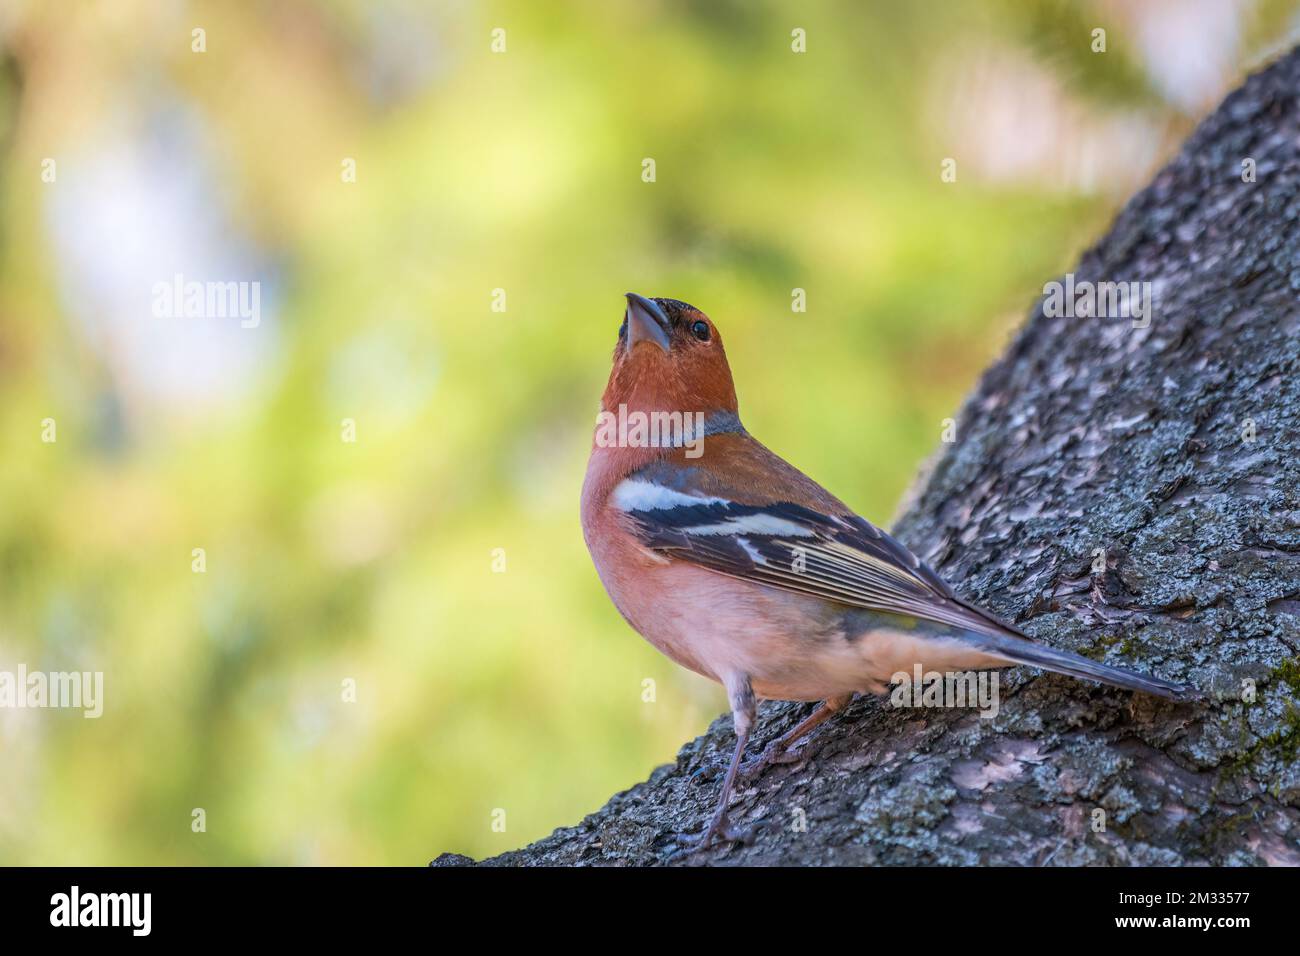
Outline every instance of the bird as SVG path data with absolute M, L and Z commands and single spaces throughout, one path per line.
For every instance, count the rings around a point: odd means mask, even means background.
M 980 670 L 1026 665 L 1175 700 L 1195 699 L 1190 686 L 1104 664 L 1039 642 L 957 594 L 929 565 L 750 435 L 741 422 L 734 382 L 718 328 L 706 314 L 681 300 L 628 293 L 581 493 L 581 522 L 585 543 L 607 595 L 630 626 L 675 663 L 724 686 L 737 740 L 714 813 L 699 834 L 682 841 L 697 848 L 748 837 L 730 823 L 728 807 L 761 700 L 821 702 L 809 716 L 744 766 L 745 776 L 787 758 L 787 750 L 860 694 L 882 694 L 899 672 Z M 650 420 L 677 427 L 646 428 Z

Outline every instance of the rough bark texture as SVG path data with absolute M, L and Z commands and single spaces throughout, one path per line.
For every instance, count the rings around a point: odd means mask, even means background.
M 1204 704 L 1176 704 L 1022 668 L 1002 674 L 1001 713 L 989 721 L 968 710 L 902 710 L 883 699 L 862 699 L 808 739 L 796 764 L 774 767 L 737 791 L 732 820 L 759 826 L 755 841 L 690 855 L 674 853 L 676 833 L 698 830 L 710 812 L 734 742 L 728 716 L 681 750 L 677 760 L 571 828 L 488 862 L 495 864 L 1300 864 L 1300 465 L 1300 302 L 1300 57 L 1298 50 L 1247 81 L 1196 131 L 1178 157 L 1122 210 L 1109 234 L 1077 265 L 1076 281 L 1151 281 L 1157 298 L 1148 328 L 1120 318 L 1050 318 L 1038 304 L 1006 355 L 988 371 L 960 415 L 958 434 L 895 532 L 965 594 L 1017 622 L 1040 641 L 1197 685 L 1210 696 Z M 810 705 L 764 704 L 751 754 L 807 713 Z M 1245 158 L 1257 163 L 1257 182 L 1242 182 Z M 1105 572 L 1091 571 L 1097 548 L 1106 551 Z M 1096 809 L 1105 810 L 1105 829 L 1093 828 Z

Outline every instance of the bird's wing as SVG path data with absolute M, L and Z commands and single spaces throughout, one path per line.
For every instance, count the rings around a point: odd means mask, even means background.
M 927 565 L 895 539 L 847 509 L 825 491 L 748 436 L 740 437 L 711 451 L 727 455 L 704 468 L 683 460 L 659 462 L 628 477 L 613 490 L 611 505 L 626 515 L 631 531 L 645 548 L 731 576 L 848 605 L 923 619 L 984 633 L 1024 635 L 987 613 L 965 602 Z M 757 471 L 764 475 L 762 483 L 745 479 Z

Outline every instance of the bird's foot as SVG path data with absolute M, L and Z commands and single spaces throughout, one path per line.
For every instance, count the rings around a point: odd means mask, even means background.
M 768 744 L 758 756 L 747 761 L 739 767 L 738 776 L 742 779 L 748 779 L 757 775 L 770 766 L 792 764 L 801 760 L 802 756 L 800 752 L 788 746 L 781 738 Z
M 679 845 L 686 851 L 692 853 L 704 850 L 715 844 L 739 843 L 746 844 L 753 842 L 754 834 L 753 829 L 739 828 L 732 825 L 727 814 L 724 812 L 715 814 L 702 832 L 695 835 L 679 837 Z

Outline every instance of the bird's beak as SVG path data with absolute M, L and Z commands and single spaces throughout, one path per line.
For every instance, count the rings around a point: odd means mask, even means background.
M 626 294 L 627 304 L 627 347 L 629 351 L 640 341 L 651 341 L 665 352 L 669 352 L 669 336 L 670 322 L 663 310 L 655 301 L 630 291 Z

